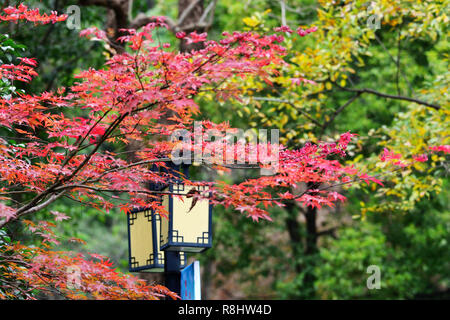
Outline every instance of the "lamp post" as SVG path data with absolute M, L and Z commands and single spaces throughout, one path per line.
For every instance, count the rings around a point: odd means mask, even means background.
M 164 276 L 165 280 L 165 286 L 171 291 L 176 293 L 181 296 L 181 253 L 179 252 L 174 251 L 170 252 L 165 252 Z
M 151 210 L 135 210 L 128 214 L 129 256 L 130 271 L 135 271 L 165 272 L 165 284 L 167 288 L 181 296 L 180 284 L 181 270 L 186 265 L 186 257 L 185 252 L 191 252 L 196 253 L 205 251 L 212 246 L 212 206 L 206 197 L 209 192 L 207 186 L 195 186 L 185 185 L 176 174 L 174 179 L 165 185 L 157 184 L 150 184 L 151 189 L 159 191 L 163 190 L 162 205 L 168 213 L 168 217 L 163 217 Z M 187 175 L 188 166 L 172 166 L 171 169 L 174 173 L 183 171 Z M 205 195 L 205 199 L 195 199 L 194 193 Z

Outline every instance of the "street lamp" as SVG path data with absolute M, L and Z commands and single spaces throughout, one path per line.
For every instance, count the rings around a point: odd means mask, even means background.
M 166 259 L 165 263 L 166 285 L 171 291 L 176 292 L 181 296 L 181 272 L 180 259 L 181 251 L 186 252 L 202 252 L 212 246 L 212 206 L 209 199 L 201 199 L 195 198 L 195 193 L 199 193 L 204 195 L 209 193 L 207 186 L 189 186 L 176 181 L 164 189 L 162 200 L 162 204 L 169 216 L 161 219 L 160 244 L 161 250 L 164 250 Z
M 171 291 L 181 295 L 180 283 L 181 277 L 180 270 L 185 267 L 186 261 L 185 252 L 202 252 L 212 246 L 212 206 L 208 198 L 209 190 L 208 186 L 192 186 L 182 183 L 181 175 L 188 176 L 188 166 L 171 164 L 166 172 L 171 173 L 172 177 L 167 183 L 150 183 L 150 189 L 162 193 L 161 199 L 152 201 L 160 201 L 168 215 L 164 218 L 149 207 L 131 211 L 128 215 L 129 255 L 129 270 L 133 272 L 140 271 L 165 272 L 165 285 Z M 205 197 L 204 199 L 196 198 L 199 194 Z M 160 169 L 154 167 L 155 171 Z

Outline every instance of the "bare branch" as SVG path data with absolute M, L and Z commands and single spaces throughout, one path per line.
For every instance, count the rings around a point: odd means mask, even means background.
M 337 239 L 336 233 L 337 227 L 333 227 L 319 232 L 317 234 L 318 238 L 319 236 L 330 235 L 332 238 Z
M 177 22 L 166 16 L 165 15 L 164 20 L 168 27 L 168 29 L 174 33 L 185 30 L 192 30 L 197 28 L 201 29 L 205 29 L 209 28 L 212 24 L 217 0 L 211 1 L 207 7 L 198 21 L 184 25 L 183 24 L 189 14 L 201 0 L 197 0 L 190 3 L 188 7 L 182 12 Z M 140 12 L 130 23 L 130 28 L 134 29 L 138 29 L 150 23 L 157 21 L 155 17 L 150 17 Z
M 369 88 L 364 88 L 360 89 L 356 88 L 348 88 L 342 87 L 335 83 L 334 84 L 339 88 L 344 91 L 360 93 L 360 94 L 365 93 L 373 94 L 381 97 L 390 99 L 401 100 L 412 102 L 423 105 L 429 107 L 430 107 L 436 110 L 440 110 L 442 106 L 435 104 L 431 103 L 421 100 L 414 98 L 398 95 L 393 95 L 380 92 L 377 91 Z
M 142 13 L 139 13 L 130 23 L 130 28 L 134 29 L 138 29 L 150 23 L 155 22 L 157 21 L 156 17 L 149 17 Z M 175 32 L 177 32 L 177 26 L 175 22 L 170 18 L 168 17 L 164 17 L 164 21 L 167 25 L 170 31 Z
M 283 26 L 287 26 L 286 15 L 286 7 L 285 0 L 280 0 L 281 12 L 281 21 Z
M 209 18 L 207 22 L 206 23 L 208 26 L 209 27 L 212 25 L 214 17 L 214 12 L 216 7 L 217 1 L 218 0 L 212 0 L 204 11 L 203 14 L 199 20 L 199 24 L 201 25 L 204 24 L 206 19 L 209 13 Z
M 201 0 L 193 0 L 189 5 L 181 14 L 177 22 L 177 27 L 181 26 L 183 23 L 185 19 L 194 8 Z
M 303 115 L 309 120 L 313 122 L 315 124 L 320 127 L 323 127 L 323 124 L 322 124 L 310 116 L 310 115 L 299 108 L 296 107 L 294 103 L 288 100 L 284 99 L 275 98 L 271 97 L 250 97 L 255 100 L 272 102 L 285 103 L 290 105 L 293 107 Z

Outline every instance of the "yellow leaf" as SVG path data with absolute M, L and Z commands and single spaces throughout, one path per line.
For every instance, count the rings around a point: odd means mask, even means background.
M 257 18 L 253 17 L 245 17 L 247 18 L 243 18 L 244 25 L 245 23 L 246 25 L 251 27 L 255 27 L 260 24 L 260 22 Z

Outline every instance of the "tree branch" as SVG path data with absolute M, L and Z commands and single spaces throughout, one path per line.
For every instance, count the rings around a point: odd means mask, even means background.
M 259 101 L 265 101 L 272 102 L 285 103 L 290 105 L 300 112 L 303 115 L 309 120 L 313 122 L 315 124 L 320 127 L 323 127 L 323 124 L 322 124 L 313 118 L 307 113 L 300 109 L 295 106 L 295 104 L 288 100 L 276 98 L 268 97 L 250 97 L 253 99 Z
M 79 0 L 80 5 L 87 6 L 92 5 L 104 7 L 108 9 L 110 9 L 114 11 L 118 24 L 123 26 L 123 22 L 128 20 L 128 10 L 124 10 L 124 2 L 119 0 Z
M 130 28 L 134 29 L 138 29 L 148 24 L 149 23 L 156 22 L 158 18 L 154 17 L 149 17 L 147 16 L 143 13 L 139 13 L 130 23 Z M 175 32 L 177 32 L 177 26 L 175 22 L 170 18 L 168 17 L 164 17 L 164 21 L 167 25 L 170 31 Z
M 15 221 L 21 217 L 29 214 L 34 213 L 46 207 L 58 199 L 62 196 L 68 191 L 66 190 L 62 190 L 61 192 L 57 193 L 51 195 L 48 199 L 41 203 L 33 206 L 20 212 L 21 213 L 17 214 L 13 217 L 11 219 L 0 222 L 0 228 L 4 227 L 7 224 L 13 221 Z
M 343 105 L 337 109 L 335 111 L 328 121 L 327 121 L 323 124 L 322 129 L 320 136 L 322 136 L 327 127 L 332 123 L 337 116 L 338 115 L 348 106 L 359 97 L 362 93 L 358 92 L 357 94 L 350 99 Z
M 334 84 L 342 90 L 345 91 L 351 92 L 355 92 L 360 94 L 367 93 L 376 95 L 385 98 L 397 100 L 402 100 L 412 102 L 423 105 L 429 107 L 430 107 L 436 110 L 440 110 L 442 106 L 435 104 L 431 103 L 421 100 L 414 98 L 398 95 L 393 95 L 380 92 L 377 91 L 369 88 L 364 88 L 360 89 L 356 88 L 348 88 L 342 87 L 335 83 Z
M 189 5 L 181 14 L 177 22 L 177 26 L 181 26 L 185 19 L 194 8 L 201 0 L 193 0 Z
M 322 231 L 319 231 L 317 234 L 318 237 L 326 235 L 329 235 L 335 239 L 337 239 L 336 233 L 335 232 L 337 229 L 337 227 L 333 227 Z

